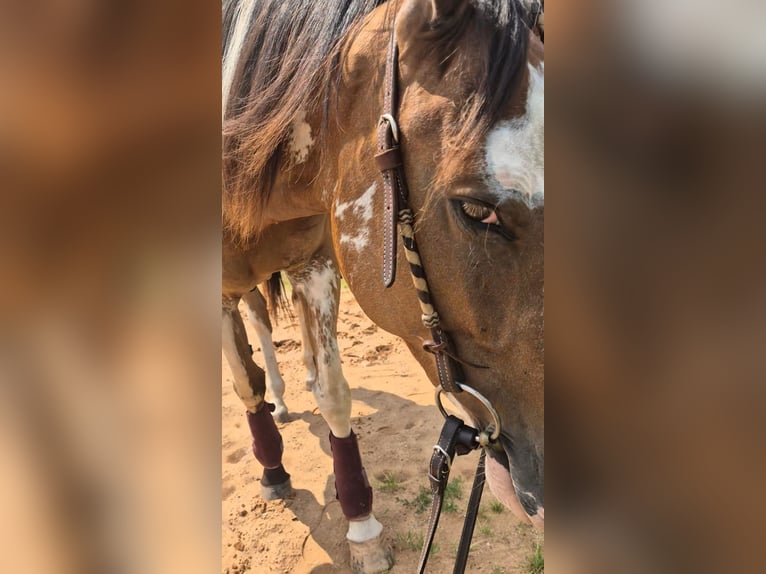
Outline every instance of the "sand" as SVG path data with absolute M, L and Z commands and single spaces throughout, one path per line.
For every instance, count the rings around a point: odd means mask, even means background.
M 305 388 L 298 322 L 283 318 L 273 331 L 281 373 L 288 386 L 285 397 L 292 421 L 278 425 L 285 442 L 284 466 L 291 475 L 296 495 L 286 500 L 263 502 L 258 493 L 262 469 L 252 455 L 244 409 L 231 387 L 231 373 L 224 359 L 222 370 L 222 573 L 231 574 L 244 572 L 314 574 L 350 572 L 348 550 L 345 540 L 346 524 L 335 496 L 327 426 L 316 408 L 312 394 Z M 426 471 L 432 448 L 441 428 L 442 417 L 433 402 L 433 387 L 399 339 L 377 328 L 363 313 L 347 288 L 343 287 L 338 329 L 344 371 L 352 390 L 352 427 L 358 436 L 362 457 L 374 492 L 374 513 L 385 526 L 384 533 L 396 552 L 393 573 L 414 573 L 428 518 L 428 508 L 418 513 L 416 500 L 421 489 L 428 486 Z M 486 487 L 467 569 L 468 573 L 527 573 L 527 560 L 542 537 L 499 505 Z M 427 572 L 451 572 L 478 453 L 456 459 L 451 477 L 462 481 L 453 498 L 454 512 L 443 514 Z M 257 337 L 245 318 L 256 361 L 263 365 Z

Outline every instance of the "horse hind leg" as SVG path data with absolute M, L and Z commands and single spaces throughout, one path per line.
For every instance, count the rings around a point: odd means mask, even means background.
M 283 441 L 270 412 L 270 405 L 264 400 L 265 390 L 265 373 L 253 362 L 244 324 L 238 310 L 238 299 L 225 297 L 223 301 L 222 324 L 222 343 L 224 354 L 232 372 L 235 391 L 246 408 L 246 415 L 252 438 L 252 447 L 255 458 L 265 470 L 261 479 L 261 495 L 263 499 L 268 500 L 287 497 L 292 491 L 290 476 L 285 470 L 282 464 Z
M 310 339 L 308 320 L 303 309 L 306 304 L 305 299 L 299 289 L 293 289 L 292 302 L 300 324 L 302 343 L 302 357 L 306 371 L 305 386 L 306 390 L 312 391 L 317 378 L 317 368 L 315 358 Z
M 266 371 L 266 386 L 275 406 L 273 416 L 280 422 L 289 422 L 288 409 L 284 401 L 285 383 L 280 373 L 272 338 L 272 327 L 265 299 L 259 290 L 255 289 L 243 296 L 248 317 L 258 337 L 262 350 Z
M 342 370 L 336 335 L 339 297 L 339 274 L 330 256 L 316 258 L 296 276 L 291 278 L 295 290 L 299 291 L 299 300 L 308 330 L 308 338 L 316 360 L 317 376 L 313 391 L 322 415 L 329 427 L 337 497 L 344 515 L 349 522 L 347 537 L 350 549 L 351 566 L 354 574 L 373 574 L 389 570 L 393 564 L 393 553 L 381 534 L 383 527 L 372 513 L 372 491 L 363 466 L 356 436 L 351 429 L 351 392 Z

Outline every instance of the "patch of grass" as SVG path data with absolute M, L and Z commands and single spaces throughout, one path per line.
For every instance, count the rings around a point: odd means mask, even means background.
M 526 566 L 526 570 L 527 574 L 544 574 L 544 562 L 543 549 L 541 544 L 537 543 L 533 552 L 527 557 Z
M 495 566 L 492 570 L 492 574 L 503 574 L 505 573 L 505 569 L 499 566 Z
M 395 493 L 402 489 L 401 478 L 394 472 L 387 471 L 375 478 L 379 481 L 378 490 L 391 494 Z
M 445 490 L 445 499 L 461 499 L 463 495 L 463 479 L 460 477 L 455 477 L 447 486 Z
M 444 500 L 442 510 L 447 513 L 455 513 L 459 510 L 455 501 L 463 497 L 463 479 L 459 477 L 449 483 L 445 489 Z M 413 500 L 399 500 L 406 507 L 412 508 L 419 514 L 424 512 L 430 508 L 432 497 L 430 489 L 421 486 L 418 494 Z
M 435 542 L 434 542 L 431 547 L 429 552 L 429 556 L 433 556 L 439 552 L 441 548 L 439 544 Z
M 431 493 L 429 489 L 421 486 L 418 495 L 412 500 L 401 500 L 402 504 L 407 507 L 414 509 L 417 514 L 423 513 L 425 511 L 430 507 L 431 501 Z
M 490 537 L 494 534 L 491 528 L 488 524 L 480 527 L 480 533 L 486 537 Z
M 492 501 L 494 502 L 491 502 L 489 507 L 491 511 L 492 512 L 498 514 L 502 513 L 503 512 L 505 508 L 503 504 L 501 502 L 497 501 Z
M 398 548 L 405 550 L 409 550 L 417 552 L 421 552 L 424 542 L 424 535 L 421 533 L 415 533 L 411 530 L 404 533 L 397 533 L 396 538 L 396 544 Z
M 443 508 L 443 512 L 448 513 L 456 513 L 458 510 L 456 500 L 461 499 L 463 495 L 462 479 L 458 477 L 449 482 L 445 490 Z

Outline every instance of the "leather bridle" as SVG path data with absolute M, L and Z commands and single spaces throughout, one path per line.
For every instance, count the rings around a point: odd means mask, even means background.
M 432 502 L 427 536 L 424 542 L 418 569 L 419 574 L 424 572 L 439 519 L 453 459 L 456 455 L 464 455 L 480 447 L 486 447 L 498 440 L 501 429 L 501 421 L 491 402 L 477 391 L 466 384 L 461 363 L 479 367 L 458 359 L 448 335 L 442 328 L 439 315 L 434 306 L 414 233 L 414 215 L 409 205 L 409 195 L 401 149 L 401 134 L 396 120 L 398 109 L 398 48 L 394 22 L 387 55 L 383 111 L 378 122 L 376 164 L 382 175 L 384 186 L 384 219 L 383 282 L 386 289 L 393 284 L 396 276 L 397 244 L 397 227 L 401 237 L 413 282 L 422 312 L 421 321 L 430 332 L 431 338 L 423 343 L 424 349 L 435 356 L 438 384 L 435 401 L 446 420 L 432 455 L 429 472 L 432 494 Z M 453 574 L 462 574 L 465 570 L 485 479 L 484 467 L 486 451 L 482 448 L 454 566 Z M 447 414 L 441 402 L 441 393 L 459 394 L 464 392 L 472 396 L 489 412 L 492 423 L 481 431 L 466 424 L 459 418 Z M 534 1 L 530 13 L 529 27 L 542 38 L 541 3 Z
M 384 182 L 384 249 L 383 280 L 385 288 L 391 286 L 395 280 L 397 251 L 396 231 L 398 226 L 413 281 L 421 308 L 423 325 L 430 331 L 431 339 L 424 342 L 424 349 L 435 356 L 439 384 L 436 395 L 437 403 L 446 420 L 432 456 L 429 475 L 432 492 L 432 502 L 428 533 L 422 551 L 418 572 L 424 572 L 439 519 L 453 459 L 456 454 L 465 454 L 481 446 L 486 446 L 498 438 L 501 428 L 499 416 L 488 400 L 475 390 L 465 384 L 462 368 L 448 336 L 441 326 L 438 313 L 434 307 L 413 230 L 414 216 L 409 206 L 409 196 L 400 146 L 400 134 L 396 119 L 398 107 L 398 49 L 395 31 L 391 35 L 386 66 L 384 108 L 378 124 L 376 161 Z M 441 403 L 442 392 L 457 394 L 465 391 L 478 399 L 491 414 L 494 425 L 480 432 L 453 415 L 447 415 Z M 484 484 L 484 451 L 482 450 L 456 560 L 454 573 L 464 572 Z

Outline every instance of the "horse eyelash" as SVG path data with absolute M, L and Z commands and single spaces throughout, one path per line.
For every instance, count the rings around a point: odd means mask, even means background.
M 493 213 L 494 209 L 488 206 L 471 202 L 461 201 L 460 204 L 462 211 L 469 217 L 474 220 L 481 221 L 487 218 Z

